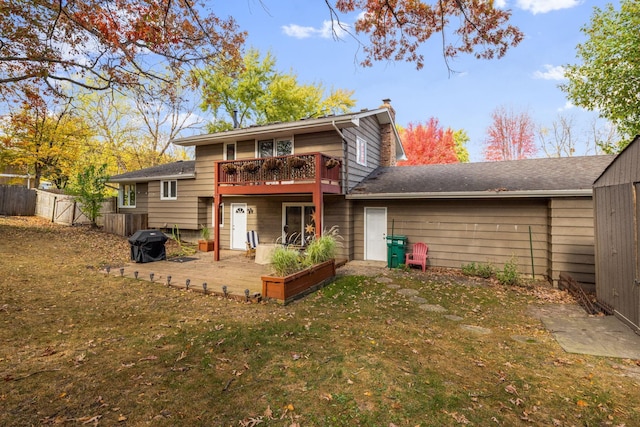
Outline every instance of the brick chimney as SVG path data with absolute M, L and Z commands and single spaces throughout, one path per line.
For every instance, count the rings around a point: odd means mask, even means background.
M 380 124 L 381 144 L 380 150 L 381 166 L 387 167 L 396 165 L 396 146 L 394 136 L 395 117 L 396 115 L 395 109 L 391 106 L 391 100 L 387 98 L 388 99 L 383 99 L 383 103 L 379 108 L 385 108 L 389 111 L 391 118 L 391 123 Z

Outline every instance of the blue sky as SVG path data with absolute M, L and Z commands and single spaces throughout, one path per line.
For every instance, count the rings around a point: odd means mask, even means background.
M 583 0 L 496 0 L 496 4 L 513 10 L 512 22 L 524 32 L 525 38 L 518 47 L 512 49 L 501 60 L 477 60 L 470 56 L 459 57 L 449 63 L 457 73 L 449 74 L 441 54 L 439 39 L 421 48 L 426 59 L 424 69 L 417 71 L 412 63 L 380 62 L 369 68 L 359 67 L 358 43 L 346 34 L 342 40 L 335 40 L 327 30 L 330 18 L 329 11 L 323 0 L 249 0 L 210 5 L 218 15 L 230 14 L 235 17 L 241 28 L 249 32 L 247 46 L 256 48 L 263 53 L 270 49 L 277 59 L 277 67 L 283 71 L 293 71 L 303 83 L 321 83 L 327 88 L 353 89 L 358 109 L 380 107 L 382 98 L 390 98 L 397 114 L 396 121 L 402 126 L 436 117 L 442 126 L 465 130 L 471 139 L 467 146 L 472 161 L 482 161 L 486 129 L 491 123 L 491 113 L 498 107 L 528 112 L 538 126 L 550 127 L 560 114 L 573 118 L 576 132 L 583 142 L 576 149 L 576 155 L 595 154 L 593 147 L 587 147 L 585 134 L 596 115 L 569 104 L 564 93 L 557 86 L 561 81 L 561 65 L 576 63 L 575 46 L 585 40 L 580 28 L 589 23 L 595 6 L 602 8 L 610 2 L 618 9 L 619 1 Z M 347 25 L 355 20 L 355 15 L 340 17 Z

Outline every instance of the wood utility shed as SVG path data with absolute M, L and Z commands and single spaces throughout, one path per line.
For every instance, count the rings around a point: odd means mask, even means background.
M 637 136 L 624 150 L 617 155 L 611 163 L 595 181 L 593 195 L 594 199 L 596 274 L 596 289 L 598 301 L 611 305 L 616 316 L 638 332 L 640 331 L 640 256 L 639 252 L 640 226 L 640 202 L 638 198 L 640 194 L 640 136 Z

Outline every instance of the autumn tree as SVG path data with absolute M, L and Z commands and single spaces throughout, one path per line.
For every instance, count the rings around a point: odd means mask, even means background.
M 622 149 L 627 142 L 640 132 L 640 76 L 640 6 L 638 0 L 620 0 L 620 9 L 616 10 L 612 4 L 606 5 L 604 9 L 595 7 L 590 23 L 582 28 L 582 32 L 588 37 L 587 41 L 577 46 L 577 57 L 581 63 L 566 66 L 565 76 L 569 79 L 567 83 L 560 86 L 574 104 L 598 112 L 600 116 L 609 120 L 617 127 L 620 133 L 628 138 L 616 146 L 611 147 L 607 150 L 616 152 Z
M 425 65 L 424 55 L 418 49 L 434 35 L 440 34 L 441 38 L 442 53 L 446 61 L 460 54 L 473 54 L 476 58 L 487 59 L 502 57 L 510 47 L 515 46 L 523 39 L 523 33 L 515 27 L 508 24 L 511 14 L 509 10 L 497 7 L 493 1 L 465 1 L 455 0 L 421 1 L 337 0 L 334 8 L 330 8 L 334 24 L 340 24 L 337 11 L 342 13 L 361 12 L 355 23 L 356 34 L 365 34 L 370 40 L 362 46 L 366 57 L 360 62 L 366 66 L 372 65 L 373 61 L 388 60 L 402 60 L 415 63 L 418 70 Z
M 535 133 L 535 129 L 534 124 L 530 116 L 527 112 L 516 112 L 499 106 L 492 114 L 492 123 L 487 130 L 487 138 L 485 141 L 485 159 L 490 161 L 513 160 L 529 158 L 536 154 L 537 150 L 534 139 Z
M 284 73 L 276 70 L 276 60 L 269 52 L 261 60 L 259 51 L 252 49 L 244 56 L 242 64 L 238 65 L 224 61 L 213 64 L 196 73 L 201 85 L 202 111 L 212 111 L 214 120 L 209 127 L 210 132 L 227 130 L 236 126 L 241 127 L 256 124 L 262 124 L 280 121 L 291 121 L 333 113 L 348 112 L 354 105 L 353 92 L 339 89 L 333 90 L 325 97 L 323 85 L 317 84 L 301 84 L 294 73 Z
M 53 182 L 59 188 L 64 188 L 71 177 L 76 173 L 78 160 L 91 137 L 86 125 L 74 113 L 68 101 L 62 104 L 49 105 L 43 97 L 35 90 L 28 90 L 24 93 L 21 107 L 9 113 L 8 119 L 4 121 L 1 136 L 3 156 L 10 164 L 25 168 L 34 176 L 35 186 L 39 186 L 40 180 L 44 177 Z
M 398 166 L 433 164 L 440 164 L 455 163 L 459 162 L 456 142 L 454 136 L 455 132 L 450 128 L 445 129 L 440 126 L 438 119 L 434 118 L 430 118 L 426 123 L 408 124 L 408 126 L 400 131 L 400 137 L 408 160 L 398 162 Z
M 6 94 L 16 89 L 17 84 L 28 82 L 33 86 L 50 89 L 56 94 L 62 94 L 68 84 L 95 90 L 136 86 L 142 78 L 166 82 L 165 76 L 158 72 L 157 64 L 183 69 L 214 59 L 222 54 L 229 58 L 239 58 L 238 52 L 244 41 L 245 33 L 241 32 L 232 18 L 223 19 L 213 14 L 203 16 L 192 0 L 120 0 L 116 1 L 84 0 L 37 1 L 32 0 L 5 0 L 0 8 L 0 91 Z

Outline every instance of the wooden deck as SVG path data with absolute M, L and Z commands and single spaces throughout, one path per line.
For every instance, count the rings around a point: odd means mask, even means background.
M 199 292 L 204 292 L 203 283 L 207 283 L 207 293 L 223 295 L 223 286 L 226 286 L 228 297 L 245 298 L 245 290 L 249 289 L 249 294 L 253 299 L 262 292 L 261 276 L 270 273 L 270 266 L 255 263 L 254 259 L 245 257 L 245 251 L 232 251 L 226 250 L 221 252 L 221 259 L 217 262 L 213 262 L 213 252 L 198 252 L 192 256 L 148 263 L 130 263 L 121 268 L 112 268 L 108 274 L 115 276 L 122 276 L 135 279 L 137 271 L 137 279 L 179 288 L 186 288 L 187 278 L 190 282 L 189 289 Z

